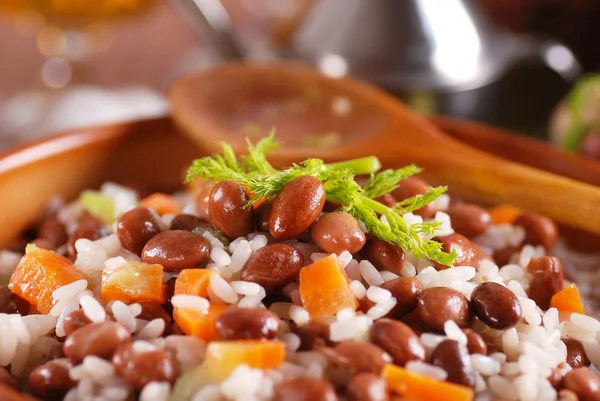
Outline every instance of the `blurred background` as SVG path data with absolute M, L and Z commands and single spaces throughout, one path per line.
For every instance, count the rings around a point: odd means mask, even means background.
M 224 59 L 240 57 L 252 60 L 291 58 L 316 65 L 329 75 L 355 74 L 384 88 L 425 114 L 441 113 L 480 121 L 546 139 L 556 135 L 560 111 L 556 107 L 584 73 L 595 73 L 600 66 L 600 48 L 593 39 L 600 37 L 600 1 L 591 0 L 221 0 L 0 0 L 0 150 L 56 131 L 89 125 L 165 115 L 169 113 L 165 95 L 170 82 L 181 74 L 214 66 Z

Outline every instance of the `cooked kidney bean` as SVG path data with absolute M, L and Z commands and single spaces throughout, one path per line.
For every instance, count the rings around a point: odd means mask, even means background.
M 212 185 L 206 185 L 199 193 L 197 196 L 195 204 L 196 204 L 196 211 L 198 215 L 202 220 L 209 221 L 209 209 L 210 197 L 212 190 Z
M 354 375 L 353 376 L 347 386 L 346 391 L 346 397 L 348 401 L 389 401 L 389 396 L 386 382 L 377 375 L 367 372 L 362 372 Z
M 0 313 L 11 314 L 16 314 L 27 315 L 30 310 L 30 305 L 28 302 L 12 292 L 10 290 L 5 284 L 0 287 Z
M 137 207 L 126 212 L 118 219 L 116 232 L 123 247 L 136 255 L 140 255 L 144 247 L 149 240 L 162 231 L 156 216 L 146 207 Z
M 369 238 L 361 252 L 362 256 L 374 265 L 379 270 L 387 270 L 399 275 L 406 262 L 406 254 L 403 249 L 393 244 L 388 243 L 377 238 Z
M 402 322 L 384 318 L 374 321 L 371 331 L 371 341 L 387 352 L 392 358 L 395 364 L 399 366 L 403 366 L 408 362 L 412 360 L 425 360 L 425 349 L 420 339 L 411 328 Z
M 143 310 L 141 312 L 136 318 L 145 320 L 150 321 L 159 318 L 164 320 L 166 325 L 172 321 L 171 316 L 165 309 L 162 305 L 155 302 L 138 302 Z
M 370 343 L 354 340 L 341 342 L 332 348 L 324 348 L 320 349 L 333 363 L 352 372 L 369 372 L 379 374 L 382 370 L 385 364 L 393 362 L 391 358 L 383 349 L 376 345 Z
M 32 371 L 29 376 L 29 385 L 33 394 L 46 400 L 61 400 L 68 391 L 76 386 L 77 382 L 73 381 L 69 375 L 69 371 L 73 366 L 71 362 L 66 359 L 56 359 L 39 366 Z
M 209 206 L 209 220 L 215 230 L 220 231 L 230 238 L 234 239 L 248 234 L 254 230 L 254 210 L 252 207 L 244 208 L 250 199 L 241 185 L 231 179 L 217 183 L 213 188 L 210 195 Z
M 172 278 L 168 280 L 165 284 L 165 303 L 162 304 L 163 308 L 170 314 L 172 314 L 173 308 L 171 301 L 171 300 L 174 295 L 175 291 L 176 277 L 172 277 Z
M 281 327 L 281 322 L 279 317 L 271 311 L 260 308 L 231 308 L 221 314 L 216 321 L 216 330 L 221 340 L 260 339 L 272 339 L 276 337 Z
M 64 327 L 65 335 L 68 336 L 75 331 L 93 322 L 87 316 L 83 310 L 83 309 L 78 309 L 68 314 L 64 319 Z
M 518 253 L 522 250 L 522 246 L 511 246 L 506 248 L 494 251 L 493 258 L 496 263 L 500 267 L 510 263 L 512 256 Z
M 457 256 L 454 261 L 454 266 L 471 266 L 477 268 L 482 260 L 486 257 L 485 253 L 476 245 L 463 235 L 456 233 L 448 235 L 434 238 L 434 239 L 442 244 L 442 250 L 449 253 L 455 250 L 457 254 Z M 449 267 L 434 261 L 433 264 L 438 269 L 445 269 Z
M 558 392 L 558 399 L 561 401 L 580 401 L 577 395 L 573 392 L 569 390 L 563 389 Z
M 256 215 L 256 222 L 257 230 L 263 232 L 269 232 L 269 224 L 270 216 L 272 208 L 272 203 L 268 201 L 264 201 L 255 211 Z
M 445 322 L 449 320 L 453 321 L 460 327 L 464 328 L 469 326 L 472 318 L 470 304 L 469 300 L 459 291 L 445 287 L 434 287 L 423 290 L 418 303 L 418 310 L 424 323 L 434 331 L 443 332 Z
M 463 345 L 454 340 L 443 340 L 434 350 L 431 357 L 432 364 L 440 367 L 448 373 L 447 381 L 457 384 L 470 387 L 474 387 L 476 379 L 475 373 L 471 366 L 470 358 L 467 348 Z
M 55 249 L 50 242 L 42 238 L 37 238 L 31 242 L 33 244 L 39 248 L 49 250 L 53 250 Z
M 460 204 L 451 206 L 445 211 L 451 218 L 453 228 L 456 232 L 469 238 L 475 237 L 484 233 L 492 223 L 491 217 L 487 210 L 479 206 L 471 204 Z
M 301 341 L 300 350 L 303 351 L 312 350 L 314 346 L 330 345 L 332 344 L 329 339 L 330 332 L 328 323 L 316 320 L 311 320 L 303 325 L 298 326 L 294 329 L 294 333 L 297 334 Z
M 241 271 L 241 280 L 254 282 L 263 286 L 267 292 L 282 287 L 291 282 L 296 278 L 300 270 L 304 265 L 304 259 L 301 253 L 295 247 L 285 244 L 278 243 L 268 245 L 253 253 L 246 263 Z
M 75 248 L 75 242 L 79 239 L 85 238 L 93 241 L 104 237 L 110 234 L 101 222 L 92 217 L 87 217 L 82 219 L 78 226 L 71 234 L 67 242 L 67 251 L 69 256 L 74 259 L 76 258 L 77 252 Z
M 325 190 L 320 180 L 311 176 L 304 176 L 295 179 L 288 183 L 279 193 L 273 202 L 269 223 L 269 231 L 274 238 L 279 239 L 291 239 L 297 237 L 308 229 L 317 219 L 323 208 L 325 200 Z
M 178 367 L 173 357 L 170 353 L 160 350 L 144 352 L 137 354 L 133 351 L 133 347 L 132 343 L 127 343 L 120 346 L 113 354 L 112 361 L 118 374 L 135 388 L 139 390 L 149 383 L 154 381 L 159 382 L 166 382 L 173 383 L 178 376 Z
M 171 223 L 170 230 L 176 230 L 193 231 L 198 228 L 210 228 L 211 226 L 209 222 L 204 220 L 197 216 L 189 214 L 182 214 L 175 216 Z
M 467 348 L 470 354 L 478 354 L 487 355 L 488 351 L 487 345 L 483 338 L 477 333 L 472 330 L 467 328 L 463 330 L 467 338 Z
M 276 389 L 273 397 L 273 401 L 337 401 L 338 399 L 331 384 L 320 378 L 306 377 L 304 378 L 300 378 L 288 380 L 284 382 Z
M 600 400 L 600 375 L 599 375 L 586 367 L 581 367 L 568 372 L 563 379 L 563 384 L 566 389 L 570 390 L 576 394 L 580 401 L 595 401 Z
M 410 277 L 400 277 L 384 282 L 381 287 L 390 291 L 393 297 L 398 301 L 390 313 L 391 317 L 400 318 L 408 314 L 417 308 L 419 297 L 424 288 L 422 283 L 417 279 Z
M 17 388 L 17 382 L 15 378 L 8 372 L 6 368 L 2 367 L 0 367 L 0 383 L 15 388 Z
M 495 282 L 486 282 L 476 287 L 472 293 L 471 298 L 471 303 L 474 313 L 482 322 L 495 329 L 505 330 L 517 324 L 520 320 L 522 316 L 522 312 L 521 305 L 516 295 L 509 289 Z
M 562 340 L 565 344 L 567 348 L 567 355 L 566 362 L 574 369 L 582 367 L 588 367 L 591 363 L 587 356 L 586 352 L 581 342 L 575 339 L 565 339 Z
M 142 260 L 147 263 L 162 265 L 165 271 L 170 272 L 177 272 L 185 269 L 197 267 L 207 260 L 210 250 L 210 244 L 205 238 L 187 231 L 177 230 L 170 230 L 159 234 L 153 237 L 144 247 L 142 253 Z
M 552 248 L 555 244 L 558 238 L 558 231 L 557 227 L 553 221 L 547 217 L 536 213 L 523 213 L 515 220 L 514 224 L 523 227 L 525 231 L 525 235 L 524 244 L 539 245 L 544 246 L 547 250 Z
M 88 324 L 72 332 L 67 338 L 64 344 L 64 349 L 65 355 L 74 361 L 79 362 L 89 355 L 93 355 L 105 358 L 110 358 L 116 349 L 122 344 L 131 341 L 131 335 L 125 327 L 118 323 L 110 321 L 101 322 Z
M 64 358 L 66 357 L 63 350 L 63 344 L 61 343 L 56 343 L 58 344 L 53 345 L 50 350 L 48 354 L 49 359 L 51 360 L 55 359 Z
M 532 276 L 528 293 L 529 297 L 534 300 L 541 309 L 546 310 L 549 308 L 551 299 L 553 295 L 562 290 L 564 283 L 563 269 L 562 264 L 558 258 L 553 256 L 545 256 L 538 258 L 532 258 L 527 266 L 527 270 Z
M 56 218 L 54 217 L 50 217 L 43 220 L 38 230 L 38 237 L 47 241 L 50 245 L 51 249 L 55 249 L 63 245 L 67 242 L 68 238 L 65 225 Z
M 339 211 L 341 212 L 333 212 L 322 215 L 313 225 L 310 231 L 311 237 L 314 243 L 322 249 L 329 253 L 341 254 L 342 252 L 347 251 L 353 254 L 361 250 L 365 243 L 366 239 L 365 235 L 361 230 L 357 221 L 353 216 L 348 213 Z
M 422 179 L 415 177 L 408 177 L 400 182 L 399 187 L 392 192 L 394 198 L 399 201 L 418 195 L 423 195 L 427 193 L 430 186 Z M 430 218 L 434 216 L 436 212 L 434 205 L 431 203 L 421 208 L 414 212 L 414 213 L 423 217 L 424 218 Z

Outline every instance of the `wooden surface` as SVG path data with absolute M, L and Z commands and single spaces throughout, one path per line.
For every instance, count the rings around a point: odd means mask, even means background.
M 600 234 L 600 214 L 596 213 L 596 205 L 600 203 L 600 188 L 506 160 L 469 146 L 445 134 L 434 125 L 409 109 L 392 97 L 365 83 L 346 78 L 334 79 L 328 78 L 309 68 L 289 65 L 246 66 L 238 64 L 230 64 L 206 73 L 183 78 L 174 85 L 170 94 L 174 117 L 184 132 L 203 146 L 215 150 L 217 140 L 228 140 L 238 151 L 245 147 L 243 130 L 233 130 L 224 123 L 224 115 L 245 115 L 239 109 L 246 106 L 250 107 L 273 100 L 290 102 L 295 99 L 307 97 L 308 92 L 318 90 L 321 101 L 317 119 L 322 120 L 332 108 L 331 99 L 347 98 L 353 106 L 348 118 L 358 115 L 376 116 L 377 121 L 372 126 L 373 131 L 363 131 L 363 137 L 356 139 L 351 132 L 349 138 L 334 146 L 321 146 L 312 148 L 296 144 L 284 147 L 273 154 L 273 160 L 280 166 L 312 157 L 319 157 L 331 161 L 367 155 L 377 155 L 387 167 L 398 167 L 412 162 L 425 168 L 425 176 L 434 185 L 447 185 L 457 194 L 487 203 L 511 203 L 525 210 L 537 211 L 557 221 Z M 329 128 L 343 124 L 343 118 L 330 113 L 328 122 L 322 124 Z M 306 113 L 303 120 L 311 122 L 310 114 Z M 285 131 L 280 133 L 284 137 L 291 135 Z M 345 126 L 339 134 L 346 135 Z M 317 109 L 313 103 L 309 110 Z

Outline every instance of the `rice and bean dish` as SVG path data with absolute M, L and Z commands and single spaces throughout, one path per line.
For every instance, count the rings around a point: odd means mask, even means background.
M 504 205 L 488 208 L 465 203 L 415 177 L 418 167 L 380 171 L 378 159 L 370 157 L 329 164 L 315 158 L 281 171 L 271 167 L 264 155 L 277 144 L 271 136 L 249 146 L 248 153 L 238 158 L 225 143 L 222 154 L 196 160 L 189 169 L 187 190 L 172 194 L 152 193 L 108 182 L 98 190 L 85 190 L 76 201 L 53 200 L 38 223 L 10 248 L 0 252 L 0 272 L 5 281 L 0 291 L 0 400 L 29 400 L 32 395 L 42 400 L 239 401 L 531 400 L 600 401 L 600 323 L 584 308 L 580 283 L 573 283 L 558 254 L 565 253 L 555 224 L 546 217 Z

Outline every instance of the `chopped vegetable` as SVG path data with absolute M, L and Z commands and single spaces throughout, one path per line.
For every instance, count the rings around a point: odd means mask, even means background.
M 467 387 L 443 381 L 439 381 L 404 369 L 395 365 L 389 364 L 384 367 L 382 373 L 382 377 L 393 391 L 406 398 L 415 401 L 471 401 L 474 397 L 474 393 L 472 389 Z
M 176 215 L 181 213 L 181 207 L 173 196 L 161 193 L 155 193 L 144 198 L 140 201 L 140 205 L 145 207 L 154 209 L 154 210 L 161 215 L 168 214 L 172 214 Z
M 216 324 L 216 320 L 224 311 L 228 309 L 228 306 L 216 304 L 210 304 L 207 314 L 195 309 L 189 309 L 175 308 L 173 313 L 175 321 L 186 335 L 192 335 L 207 341 L 209 341 L 217 339 Z
M 572 283 L 557 293 L 553 295 L 551 299 L 550 306 L 556 308 L 560 312 L 571 312 L 575 313 L 584 314 L 584 305 L 576 285 Z
M 111 270 L 105 269 L 102 274 L 102 278 L 101 295 L 104 302 L 119 300 L 126 303 L 142 302 L 147 301 L 157 302 L 161 304 L 165 302 L 165 286 L 163 282 L 163 266 L 156 264 L 151 264 L 135 261 L 128 261 Z
M 504 205 L 500 205 L 490 208 L 488 211 L 494 224 L 498 225 L 503 224 L 511 224 L 523 213 L 520 209 L 514 206 L 505 204 Z
M 207 385 L 214 384 L 218 382 L 207 365 L 204 363 L 187 371 L 180 376 L 175 383 L 168 401 L 189 401 L 199 389 Z
M 303 267 L 300 271 L 299 278 L 299 290 L 303 304 L 312 319 L 327 316 L 331 316 L 337 314 L 341 309 L 349 308 L 356 310 L 358 306 L 358 302 L 349 287 L 348 280 L 345 273 L 339 266 L 335 255 L 330 255 L 327 257 L 319 260 L 308 266 Z
M 178 294 L 197 295 L 205 298 L 208 297 L 208 289 L 211 277 L 214 272 L 206 269 L 184 269 L 179 274 L 176 280 L 174 294 Z
M 278 146 L 272 135 L 261 140 L 254 146 L 249 143 L 249 154 L 238 159 L 230 145 L 222 143 L 223 155 L 215 155 L 195 160 L 188 171 L 187 179 L 189 183 L 197 177 L 216 181 L 235 180 L 255 196 L 245 206 L 250 207 L 261 200 L 274 198 L 289 182 L 299 177 L 310 175 L 321 180 L 326 191 L 326 199 L 343 205 L 343 209 L 365 224 L 366 228 L 373 234 L 384 241 L 397 245 L 420 259 L 430 259 L 450 267 L 457 253 L 448 254 L 442 251 L 440 243 L 423 237 L 431 236 L 441 223 L 433 221 L 410 225 L 402 218 L 402 214 L 415 210 L 432 201 L 445 191 L 445 187 L 431 189 L 427 194 L 413 197 L 402 202 L 393 208 L 388 207 L 372 198 L 384 191 L 395 188 L 402 179 L 418 171 L 417 167 L 409 166 L 399 170 L 388 170 L 375 174 L 381 166 L 377 157 L 368 157 L 329 164 L 320 159 L 308 159 L 299 165 L 295 165 L 283 171 L 277 170 L 266 160 L 266 152 Z M 366 191 L 353 179 L 356 174 L 373 174 Z M 380 220 L 379 215 L 387 217 L 387 224 Z
M 56 289 L 76 281 L 84 279 L 82 275 L 75 267 L 71 261 L 51 251 L 35 247 L 28 247 L 27 254 L 23 256 L 11 277 L 9 284 L 9 289 L 14 293 L 37 307 L 38 311 L 45 314 L 49 313 L 53 306 L 53 301 L 52 294 Z
M 98 191 L 90 190 L 85 190 L 80 196 L 80 202 L 83 208 L 95 217 L 106 223 L 112 223 L 115 218 L 114 200 Z
M 274 368 L 282 364 L 285 359 L 285 346 L 283 342 L 279 341 L 241 340 L 237 341 L 214 341 L 208 344 L 205 362 L 213 374 L 220 379 L 228 377 L 235 368 L 243 363 L 253 368 L 264 369 L 269 369 Z

